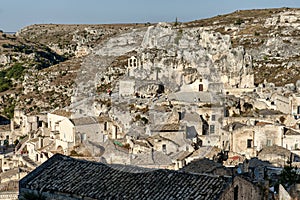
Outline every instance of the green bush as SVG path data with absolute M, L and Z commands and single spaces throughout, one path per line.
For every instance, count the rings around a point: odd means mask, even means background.
M 19 63 L 16 64 L 10 68 L 2 71 L 0 71 L 0 92 L 2 92 L 8 90 L 12 87 L 12 78 L 16 80 L 22 78 L 25 68 Z
M 9 78 L 13 78 L 17 80 L 18 79 L 22 76 L 25 68 L 21 65 L 23 64 L 18 63 L 16 64 L 12 67 L 7 70 L 6 73 L 6 77 Z
M 238 18 L 235 22 L 234 24 L 236 25 L 240 25 L 245 22 L 244 21 L 244 20 L 240 18 Z

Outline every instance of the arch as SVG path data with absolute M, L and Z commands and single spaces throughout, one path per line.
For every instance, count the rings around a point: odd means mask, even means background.
M 59 153 L 63 154 L 64 152 L 62 146 L 59 145 L 57 148 L 57 153 Z

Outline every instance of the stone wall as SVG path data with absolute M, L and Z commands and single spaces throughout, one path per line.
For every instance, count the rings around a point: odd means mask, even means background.
M 17 200 L 18 198 L 18 192 L 0 192 L 0 200 Z
M 226 190 L 225 191 L 220 198 L 220 200 L 226 200 L 245 199 L 254 200 L 263 198 L 263 192 L 259 187 L 248 181 L 243 178 L 239 177 L 235 177 L 233 182 L 231 186 Z

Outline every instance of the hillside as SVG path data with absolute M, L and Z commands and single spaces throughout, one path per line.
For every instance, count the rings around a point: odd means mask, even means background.
M 245 10 L 238 11 L 226 15 L 222 15 L 207 19 L 194 21 L 184 24 L 185 27 L 204 27 L 208 30 L 213 30 L 221 33 L 230 35 L 233 47 L 242 46 L 245 48 L 246 52 L 252 56 L 256 84 L 261 83 L 265 80 L 268 82 L 272 82 L 279 86 L 295 82 L 300 79 L 300 73 L 298 68 L 300 63 L 300 9 L 284 8 L 277 9 Z
M 102 92 L 113 85 L 116 85 L 116 81 L 126 72 L 126 61 L 131 55 L 135 55 L 134 48 L 126 53 L 112 57 L 108 54 L 98 54 L 108 56 L 99 58 L 94 53 L 103 47 L 106 41 L 111 40 L 126 46 L 126 42 L 118 36 L 134 33 L 136 29 L 142 34 L 148 34 L 147 29 L 151 24 L 126 24 L 104 25 L 74 25 L 42 24 L 38 25 L 32 25 L 24 28 L 14 35 L 0 33 L 0 65 L 2 81 L 0 91 L 0 112 L 5 115 L 11 117 L 13 108 L 25 109 L 29 112 L 36 112 L 63 107 L 70 104 L 73 93 L 74 84 L 82 72 L 92 66 L 97 66 L 102 73 L 101 80 L 113 80 L 99 84 L 98 92 Z M 168 34 L 164 28 L 154 30 L 152 38 L 160 35 L 169 34 L 173 42 L 180 46 L 191 45 L 192 48 L 197 49 L 194 42 L 198 41 L 202 45 L 210 45 L 203 49 L 209 54 L 219 59 L 206 64 L 207 66 L 214 65 L 220 67 L 227 64 L 228 70 L 235 65 L 242 70 L 246 65 L 253 69 L 256 84 L 262 83 L 266 80 L 280 86 L 290 83 L 294 83 L 300 79 L 300 72 L 298 68 L 300 63 L 300 43 L 299 39 L 300 33 L 300 9 L 281 8 L 279 9 L 246 10 L 195 21 L 184 23 L 173 23 L 165 24 L 166 29 L 172 29 Z M 152 48 L 147 50 L 151 60 L 159 59 L 163 63 L 170 62 L 180 64 L 180 60 L 167 54 L 168 49 L 160 52 Z M 194 62 L 201 62 L 204 66 L 207 61 L 207 56 L 199 54 L 199 57 L 186 57 Z M 244 63 L 240 61 L 240 56 L 251 56 L 252 63 Z M 204 42 L 194 31 L 207 35 Z M 114 44 L 106 48 L 116 47 Z M 175 56 L 178 50 L 173 50 Z M 135 38 L 141 39 L 141 35 Z M 152 43 L 149 38 L 148 44 Z M 229 55 L 222 55 L 227 52 Z M 226 47 L 226 52 L 222 48 Z M 234 55 L 239 56 L 234 59 Z

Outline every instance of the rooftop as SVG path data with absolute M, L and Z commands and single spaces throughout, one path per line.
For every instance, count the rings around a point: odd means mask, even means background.
M 97 119 L 95 118 L 97 117 L 82 117 L 80 118 L 70 119 L 72 123 L 76 126 L 85 125 L 93 124 L 97 124 L 99 123 Z
M 52 114 L 59 115 L 59 116 L 68 117 L 68 118 L 71 117 L 72 112 L 60 109 L 53 111 Z
M 29 189 L 44 192 L 55 193 L 61 195 L 69 195 L 82 198 L 88 197 L 94 199 L 183 199 L 214 199 L 218 198 L 227 185 L 225 179 L 206 175 L 199 175 L 169 170 L 162 169 L 151 171 L 144 173 L 131 173 L 126 171 L 122 171 L 101 163 L 75 159 L 70 157 L 64 156 L 60 154 L 56 154 L 21 180 L 20 183 L 20 192 L 23 189 Z
M 213 96 L 213 94 L 209 92 L 178 92 L 169 95 L 169 100 L 182 102 L 193 103 L 204 102 L 215 103 L 217 102 L 216 97 L 217 96 Z
M 229 176 L 232 175 L 231 170 L 223 166 L 223 165 L 212 160 L 210 160 L 206 158 L 202 159 L 198 159 L 193 161 L 187 165 L 183 168 L 180 170 L 186 172 L 203 174 L 204 173 L 210 174 L 225 175 Z

